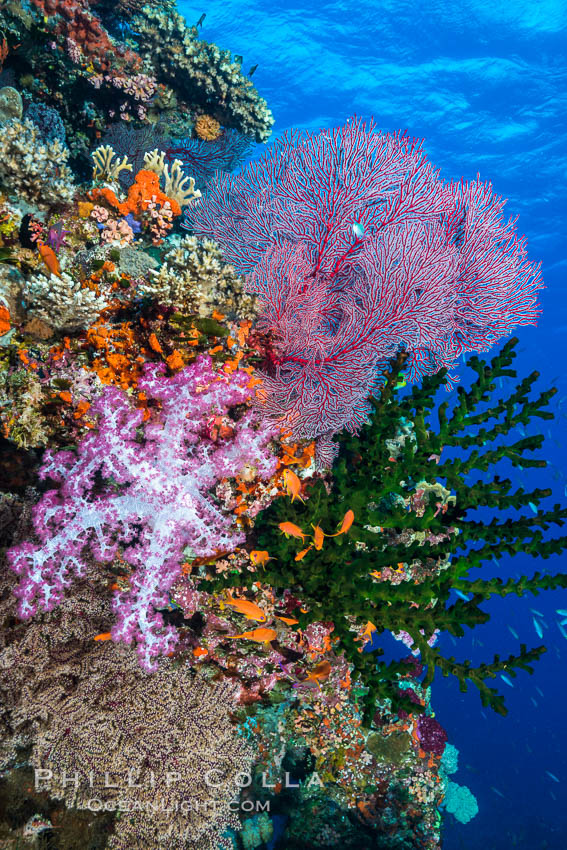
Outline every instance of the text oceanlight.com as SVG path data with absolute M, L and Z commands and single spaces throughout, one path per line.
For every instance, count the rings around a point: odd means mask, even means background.
M 227 804 L 226 800 L 219 800 L 211 799 L 202 801 L 188 800 L 183 800 L 171 802 L 132 799 L 104 800 L 97 797 L 93 797 L 77 807 L 80 809 L 95 812 L 126 812 L 130 813 L 137 812 L 157 814 L 161 813 L 190 815 L 200 813 L 215 812 L 219 809 L 223 810 L 228 807 L 231 811 L 258 812 L 270 812 L 270 801 L 232 800 Z

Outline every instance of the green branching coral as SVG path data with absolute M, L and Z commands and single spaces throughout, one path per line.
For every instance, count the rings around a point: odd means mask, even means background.
M 388 697 L 398 705 L 405 704 L 396 685 L 407 665 L 382 660 L 383 652 L 360 653 L 360 633 L 369 620 L 379 632 L 408 633 L 427 668 L 425 684 L 431 683 L 437 668 L 444 676 L 455 675 L 463 692 L 471 682 L 479 689 L 482 703 L 505 715 L 503 697 L 486 683 L 504 670 L 513 677 L 517 668 L 531 672 L 531 665 L 546 649 L 520 647 L 520 654 L 477 666 L 445 657 L 427 642 L 437 630 L 458 637 L 490 618 L 480 605 L 493 595 L 520 594 L 567 586 L 567 575 L 536 574 L 516 580 L 472 578 L 469 571 L 503 554 L 528 553 L 545 559 L 567 547 L 567 537 L 543 538 L 551 524 L 563 526 L 567 510 L 558 506 L 529 515 L 509 515 L 550 495 L 550 490 L 538 489 L 528 492 L 495 474 L 490 483 L 472 479 L 473 473 L 489 471 L 506 457 L 514 467 L 546 467 L 546 461 L 525 456 L 542 446 L 542 435 L 504 441 L 517 425 L 554 417 L 546 408 L 556 389 L 550 389 L 531 401 L 529 397 L 537 372 L 522 380 L 506 398 L 493 399 L 497 379 L 517 377 L 511 366 L 516 340 L 511 340 L 489 364 L 473 357 L 469 364 L 478 376 L 468 391 L 460 387 L 452 410 L 446 400 L 437 407 L 437 427 L 430 421 L 436 394 L 445 381 L 445 372 L 429 377 L 403 397 L 396 387 L 404 362 L 403 354 L 390 366 L 380 397 L 373 400 L 374 417 L 358 436 L 341 435 L 341 452 L 335 465 L 331 490 L 319 479 L 309 488 L 306 504 L 279 498 L 256 521 L 254 546 L 272 555 L 260 579 L 280 591 L 287 587 L 301 599 L 308 613 L 295 613 L 301 627 L 312 621 L 332 621 L 350 662 L 368 690 L 365 703 L 367 718 L 378 698 Z M 290 520 L 310 535 L 312 526 L 320 526 L 329 534 L 336 530 L 347 509 L 353 509 L 356 520 L 347 534 L 325 539 L 320 551 L 313 547 L 298 561 L 299 541 L 281 536 L 278 523 Z M 477 508 L 492 508 L 499 514 L 488 524 L 468 515 Z M 234 582 L 229 576 L 212 580 L 218 588 Z M 455 589 L 464 597 L 453 601 Z

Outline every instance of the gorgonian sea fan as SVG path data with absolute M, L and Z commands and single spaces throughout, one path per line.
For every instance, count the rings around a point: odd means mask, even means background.
M 157 148 L 165 153 L 166 159 L 170 164 L 177 158 L 182 162 L 184 170 L 193 177 L 198 188 L 202 188 L 217 170 L 224 171 L 233 171 L 249 154 L 254 140 L 233 129 L 225 129 L 219 137 L 212 141 L 188 138 L 175 140 L 171 138 L 165 126 L 160 123 L 133 128 L 122 122 L 111 126 L 104 137 L 105 144 L 110 144 L 118 155 L 126 155 L 133 167 L 131 171 L 120 171 L 119 180 L 125 187 L 133 184 L 135 174 L 144 167 L 144 155 Z
M 369 394 L 376 389 L 380 372 L 386 361 L 401 350 L 407 351 L 406 378 L 413 382 L 444 367 L 451 368 L 462 352 L 487 350 L 518 325 L 533 324 L 537 316 L 536 291 L 542 287 L 539 266 L 526 261 L 525 240 L 517 238 L 514 220 L 503 221 L 504 201 L 493 194 L 491 185 L 479 181 L 443 182 L 424 155 L 420 142 L 399 134 L 378 133 L 374 125 L 352 120 L 346 126 L 314 134 L 291 131 L 237 176 L 217 175 L 200 203 L 187 210 L 186 222 L 200 236 L 212 237 L 222 245 L 226 259 L 247 276 L 247 291 L 258 294 L 262 305 L 260 327 L 272 334 L 274 355 L 268 374 L 263 375 L 263 409 L 265 414 L 292 428 L 295 437 L 328 437 L 345 427 L 354 432 L 367 420 Z
M 161 374 L 164 367 L 147 364 L 138 388 L 162 407 L 144 422 L 144 410 L 136 409 L 124 391 L 108 386 L 90 408 L 98 417 L 97 427 L 80 442 L 75 451 L 46 452 L 39 478 L 54 480 L 59 486 L 46 492 L 33 510 L 33 524 L 40 543 L 25 542 L 8 551 L 9 566 L 22 578 L 15 593 L 19 600 L 19 614 L 26 619 L 40 610 L 51 610 L 62 600 L 64 589 L 85 573 L 89 554 L 98 561 L 110 564 L 119 552 L 132 569 L 128 591 L 116 591 L 112 605 L 117 618 L 111 632 L 113 640 L 136 643 L 142 666 L 151 671 L 158 655 L 170 653 L 178 639 L 176 629 L 165 625 L 159 610 L 168 604 L 168 591 L 180 575 L 184 549 L 190 547 L 195 556 L 210 556 L 218 550 L 231 550 L 245 539 L 231 516 L 217 505 L 213 489 L 218 483 L 251 469 L 261 480 L 268 480 L 277 468 L 277 459 L 269 448 L 276 429 L 257 422 L 257 414 L 249 410 L 237 420 L 230 436 L 213 439 L 207 426 L 212 416 L 225 415 L 232 407 L 250 401 L 249 374 L 237 370 L 231 376 L 213 371 L 211 358 L 203 356 L 169 379 Z

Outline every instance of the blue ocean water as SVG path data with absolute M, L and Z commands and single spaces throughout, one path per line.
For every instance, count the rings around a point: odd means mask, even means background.
M 507 214 L 520 217 L 519 230 L 527 236 L 530 259 L 541 260 L 546 288 L 541 294 L 542 316 L 536 328 L 521 328 L 517 371 L 522 375 L 537 369 L 542 375 L 542 389 L 553 383 L 559 389 L 553 405 L 557 419 L 543 425 L 548 469 L 521 477 L 524 486 L 553 486 L 552 505 L 567 497 L 566 461 L 567 377 L 564 369 L 567 334 L 566 230 L 567 160 L 565 121 L 567 102 L 567 3 L 560 0 L 449 3 L 432 0 L 366 0 L 312 4 L 287 0 L 276 7 L 252 0 L 211 0 L 203 7 L 181 0 L 180 10 L 191 24 L 207 11 L 201 36 L 244 56 L 244 69 L 258 65 L 252 79 L 276 116 L 273 139 L 290 127 L 317 129 L 343 124 L 349 116 L 374 117 L 381 131 L 407 130 L 410 135 L 425 139 L 425 150 L 444 178 L 476 177 L 491 181 L 497 193 L 509 199 Z M 520 672 L 511 687 L 498 680 L 510 712 L 505 719 L 481 708 L 477 693 L 460 694 L 455 681 L 436 680 L 433 702 L 439 719 L 462 754 L 457 781 L 470 787 L 479 801 L 480 814 L 465 827 L 446 817 L 445 850 L 509 850 L 566 850 L 567 736 L 563 711 L 567 695 L 567 644 L 557 626 L 556 608 L 567 609 L 567 593 L 559 592 L 534 598 L 493 600 L 488 604 L 492 622 L 444 650 L 477 663 L 518 650 L 510 626 L 529 647 L 541 644 L 532 617 L 542 624 L 547 652 L 532 676 Z M 521 556 L 504 560 L 489 573 L 506 577 L 565 569 L 565 557 L 542 562 Z

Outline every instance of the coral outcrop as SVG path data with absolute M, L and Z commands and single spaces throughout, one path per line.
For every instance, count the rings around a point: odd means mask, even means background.
M 255 299 L 245 293 L 243 277 L 236 274 L 234 268 L 224 262 L 219 246 L 210 240 L 199 241 L 195 236 L 173 237 L 160 269 L 149 273 L 148 279 L 139 286 L 139 290 L 143 295 L 152 297 L 162 304 L 172 306 L 187 313 L 195 313 L 203 318 L 212 314 L 215 308 L 228 315 L 249 319 L 255 315 Z
M 462 691 L 474 684 L 484 705 L 505 714 L 504 698 L 491 683 L 498 675 L 508 684 L 543 654 L 543 645 L 477 664 L 446 655 L 441 638 L 487 622 L 486 599 L 567 587 L 567 575 L 471 576 L 471 569 L 519 551 L 545 558 L 565 551 L 567 539 L 547 530 L 567 521 L 567 508 L 546 504 L 550 489 L 524 490 L 499 476 L 501 465 L 545 467 L 530 454 L 544 439 L 522 430 L 537 419 L 548 420 L 552 389 L 535 396 L 535 373 L 495 396 L 512 372 L 513 340 L 487 364 L 472 358 L 473 382 L 448 405 L 436 398 L 462 353 L 490 348 L 517 325 L 535 321 L 541 277 L 489 184 L 442 182 L 417 141 L 356 121 L 316 134 L 293 131 L 235 176 L 230 175 L 271 132 L 273 116 L 237 57 L 202 38 L 204 15 L 190 27 L 169 0 L 9 0 L 0 3 L 0 456 L 0 843 L 7 850 L 240 850 L 244 848 L 441 850 L 442 814 L 466 822 L 477 810 L 472 792 L 449 779 L 457 765 L 432 689 L 435 673 L 455 676 Z M 497 510 L 500 520 L 479 522 L 473 511 Z
M 265 142 L 270 135 L 273 122 L 273 116 L 266 103 L 257 93 L 250 79 L 242 74 L 241 64 L 232 59 L 229 51 L 220 49 L 215 45 L 198 39 L 195 29 L 188 27 L 182 15 L 150 8 L 133 18 L 134 28 L 138 35 L 138 49 L 143 57 L 150 58 L 161 81 L 176 87 L 184 97 L 193 102 L 197 102 L 224 126 L 237 128 L 243 135 L 254 136 L 258 142 Z
M 0 186 L 9 196 L 16 196 L 41 209 L 70 202 L 75 194 L 71 171 L 67 165 L 69 153 L 57 138 L 48 144 L 42 140 L 38 127 L 29 119 L 20 120 L 14 117 L 2 125 L 0 135 Z
M 84 286 L 69 273 L 61 272 L 57 275 L 36 275 L 27 279 L 22 289 L 22 294 L 26 302 L 30 315 L 39 319 L 57 330 L 70 332 L 85 328 L 93 323 L 101 311 L 108 305 L 108 301 L 93 290 Z

